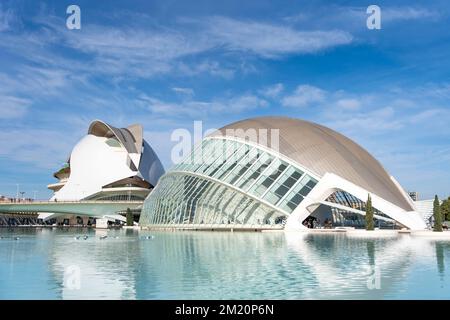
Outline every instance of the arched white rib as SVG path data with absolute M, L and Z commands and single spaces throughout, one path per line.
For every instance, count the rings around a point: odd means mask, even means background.
M 426 225 L 418 212 L 414 211 L 407 211 L 387 201 L 375 194 L 371 193 L 364 189 L 332 173 L 326 173 L 324 176 L 311 191 L 308 195 L 291 214 L 288 219 L 286 225 L 286 229 L 296 229 L 301 230 L 307 228 L 301 224 L 311 213 L 306 209 L 312 205 L 316 204 L 327 199 L 330 195 L 336 191 L 341 190 L 345 191 L 360 199 L 366 199 L 369 193 L 371 196 L 373 207 L 377 209 L 406 227 L 413 230 L 421 230 L 426 229 Z

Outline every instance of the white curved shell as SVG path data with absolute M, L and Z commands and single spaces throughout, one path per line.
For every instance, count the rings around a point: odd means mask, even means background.
M 148 182 L 151 186 L 155 186 L 160 177 L 164 172 L 163 166 L 156 154 L 142 136 L 142 126 L 134 125 L 127 128 L 119 129 L 97 120 L 91 123 L 87 135 L 76 144 L 71 153 L 70 160 L 70 175 L 62 188 L 53 195 L 52 199 L 63 200 L 79 200 L 100 192 L 106 186 L 120 180 L 137 176 Z

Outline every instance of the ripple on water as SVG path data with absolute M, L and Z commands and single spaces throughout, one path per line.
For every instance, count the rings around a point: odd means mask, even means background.
M 90 229 L 4 229 L 0 230 L 0 272 L 7 280 L 0 288 L 0 299 L 99 299 L 104 298 L 119 299 L 367 299 L 450 298 L 449 274 L 450 241 L 405 236 L 399 237 L 374 238 L 348 237 L 344 234 L 313 234 L 198 232 L 130 232 L 126 230 L 109 230 L 99 234 Z M 79 267 L 80 289 L 72 289 L 68 283 L 71 274 L 66 271 L 72 266 Z M 106 232 L 108 237 L 102 240 L 98 237 Z

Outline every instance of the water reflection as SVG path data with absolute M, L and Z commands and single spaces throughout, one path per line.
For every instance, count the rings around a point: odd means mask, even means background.
M 435 242 L 436 258 L 438 271 L 441 277 L 442 278 L 443 278 L 445 271 L 445 252 L 450 250 L 450 243 L 446 242 L 437 241 Z
M 0 298 L 77 299 L 268 299 L 325 299 L 446 298 L 450 296 L 449 278 L 444 260 L 450 255 L 450 242 L 432 240 L 405 235 L 383 239 L 363 238 L 351 238 L 343 234 L 254 233 L 234 232 L 138 232 L 131 230 L 109 230 L 101 233 L 85 229 L 70 229 L 44 230 L 29 229 L 25 230 L 0 231 L 4 238 L 0 240 L 0 272 L 6 281 L 0 288 Z M 71 287 L 70 282 L 73 273 L 66 273 L 74 267 L 79 267 L 80 289 Z M 85 241 L 83 235 L 89 236 Z
M 375 266 L 375 245 L 374 241 L 368 241 L 367 244 L 367 253 L 369 258 L 369 262 L 370 266 Z
M 139 242 L 137 237 L 121 235 L 117 232 L 108 232 L 104 230 L 87 233 L 88 239 L 77 240 L 72 236 L 64 241 L 55 241 L 52 247 L 52 258 L 49 262 L 49 268 L 55 276 L 61 288 L 61 299 L 75 299 L 81 297 L 85 299 L 92 299 L 106 297 L 112 299 L 136 299 L 135 282 L 136 266 L 139 262 Z M 68 283 L 72 274 L 66 272 L 69 267 L 78 267 L 80 271 L 80 289 L 71 287 Z M 105 235 L 109 237 L 103 239 Z

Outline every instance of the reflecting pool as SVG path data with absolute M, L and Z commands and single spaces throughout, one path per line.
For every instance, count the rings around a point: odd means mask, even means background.
M 56 229 L 0 229 L 0 299 L 244 299 L 450 299 L 450 241 L 403 235 L 375 239 L 371 238 L 351 237 L 340 233 L 326 234 L 306 234 L 275 232 L 266 233 L 234 232 L 157 232 L 128 230 Z

